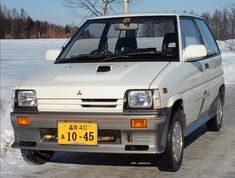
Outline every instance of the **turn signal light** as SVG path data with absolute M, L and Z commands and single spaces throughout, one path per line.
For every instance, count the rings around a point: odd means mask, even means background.
M 131 119 L 131 128 L 146 128 L 147 126 L 147 120 L 145 119 Z
M 18 125 L 21 126 L 29 126 L 30 122 L 30 118 L 29 117 L 25 117 L 19 116 L 17 118 Z

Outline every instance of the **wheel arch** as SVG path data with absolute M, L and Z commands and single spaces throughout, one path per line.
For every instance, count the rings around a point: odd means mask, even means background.
M 178 96 L 180 95 L 177 95 L 169 100 L 167 108 L 166 116 L 166 120 L 164 124 L 163 129 L 161 132 L 161 137 L 160 141 L 162 146 L 164 151 L 166 147 L 166 143 L 169 127 L 171 122 L 173 118 L 174 112 L 179 108 L 183 109 L 183 115 L 184 113 L 184 104 L 183 99 Z M 183 135 L 185 136 L 186 127 L 185 125 L 186 121 L 185 120 L 185 116 L 182 118 L 183 130 Z
M 166 132 L 164 135 L 164 140 L 165 142 L 164 147 L 164 151 L 159 157 L 159 161 L 158 166 L 160 170 L 169 170 L 174 171 L 179 169 L 182 163 L 183 156 L 184 142 L 184 124 L 184 119 L 176 115 L 174 115 L 179 109 L 183 109 L 183 99 L 179 98 L 173 102 L 171 107 L 168 107 L 170 110 L 167 121 L 166 122 L 164 131 Z M 180 160 L 178 160 L 178 162 L 174 160 L 173 155 L 174 154 L 172 150 L 173 150 L 173 145 L 172 147 L 173 141 L 172 141 L 174 125 L 173 124 L 176 119 L 181 121 L 182 125 L 182 132 L 183 130 L 182 141 L 183 143 Z M 184 111 L 183 114 L 184 116 Z
M 175 113 L 177 109 L 182 109 L 183 113 L 183 116 L 185 117 L 181 118 L 181 119 L 183 126 L 182 125 L 183 129 L 183 133 L 185 136 L 186 130 L 186 119 L 184 109 L 184 104 L 183 99 L 180 98 L 178 99 L 173 103 L 171 113 L 171 120 L 174 113 L 174 111 Z

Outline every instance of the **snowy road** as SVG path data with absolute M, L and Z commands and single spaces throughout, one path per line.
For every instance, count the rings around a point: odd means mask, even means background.
M 235 59 L 235 52 L 228 52 L 226 46 L 222 43 L 223 57 L 223 61 L 225 73 L 226 91 L 226 99 L 224 121 L 222 131 L 218 133 L 208 132 L 204 126 L 199 129 L 187 138 L 184 158 L 182 167 L 180 171 L 176 173 L 167 173 L 159 171 L 155 163 L 155 159 L 150 156 L 116 155 L 107 155 L 68 153 L 59 152 L 55 154 L 53 161 L 42 166 L 28 166 L 22 159 L 19 150 L 14 150 L 9 147 L 13 140 L 13 134 L 9 119 L 9 114 L 11 110 L 11 97 L 12 91 L 16 85 L 23 81 L 26 77 L 52 64 L 51 62 L 43 60 L 45 51 L 50 48 L 60 48 L 66 40 L 62 39 L 60 40 L 0 40 L 1 50 L 1 118 L 1 153 L 0 157 L 1 169 L 1 177 L 93 177 L 183 177 L 235 177 L 235 128 Z

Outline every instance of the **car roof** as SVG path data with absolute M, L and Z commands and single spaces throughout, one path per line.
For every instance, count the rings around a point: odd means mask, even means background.
M 101 16 L 90 18 L 89 19 L 89 20 L 102 19 L 117 18 L 133 17 L 139 17 L 154 16 L 176 16 L 181 17 L 179 16 L 190 17 L 194 17 L 198 18 L 203 19 L 202 17 L 190 14 L 180 13 L 130 13 L 126 14 L 122 14 L 110 15 Z

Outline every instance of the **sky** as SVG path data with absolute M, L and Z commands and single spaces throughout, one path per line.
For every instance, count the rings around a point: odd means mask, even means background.
M 63 0 L 0 0 L 1 4 L 5 5 L 10 9 L 15 8 L 19 11 L 23 7 L 29 15 L 35 20 L 46 20 L 51 23 L 60 24 L 62 25 L 69 24 L 80 26 L 85 16 L 79 17 L 78 13 L 75 13 L 75 11 L 68 8 L 63 5 Z M 199 14 L 205 11 L 213 12 L 215 9 L 219 9 L 223 7 L 230 1 L 235 1 L 235 0 L 136 0 L 135 4 L 130 8 L 130 12 L 163 12 L 170 11 L 168 12 L 175 11 L 181 12 L 186 9 L 188 12 L 193 11 Z M 79 14 L 84 15 L 84 12 L 80 12 Z

